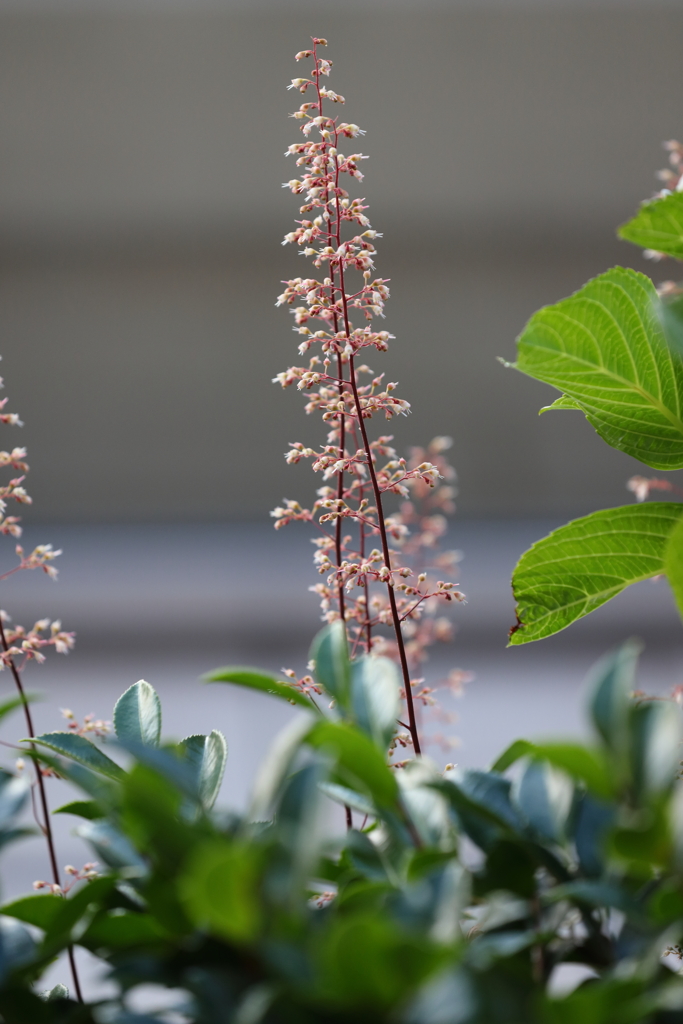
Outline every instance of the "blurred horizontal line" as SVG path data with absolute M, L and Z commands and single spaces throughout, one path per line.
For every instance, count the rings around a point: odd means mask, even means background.
M 0 15 L 4 12 L 28 14 L 37 12 L 50 14 L 95 13 L 135 15 L 150 13 L 189 13 L 248 14 L 256 16 L 267 14 L 340 14 L 339 0 L 0 0 Z M 384 14 L 389 12 L 406 13 L 430 11 L 461 12 L 520 12 L 567 11 L 680 9 L 680 0 L 344 0 L 343 13 Z
M 201 260 L 258 258 L 259 262 L 275 262 L 286 272 L 283 260 L 299 253 L 296 246 L 281 247 L 279 233 L 266 226 L 225 221 L 221 224 L 154 224 L 130 229 L 97 224 L 86 227 L 3 224 L 0 217 L 0 263 L 8 264 L 58 260 L 77 263 L 83 259 L 107 262 L 144 261 L 181 262 Z M 431 221 L 428 217 L 413 223 L 386 210 L 380 219 L 386 229 L 377 245 L 380 253 L 441 260 L 447 255 L 449 260 L 485 259 L 491 261 L 525 258 L 534 254 L 561 262 L 582 252 L 603 252 L 605 260 L 634 258 L 635 249 L 616 240 L 614 225 L 627 217 L 622 209 L 614 215 L 612 210 L 598 218 L 564 217 L 507 219 L 494 216 L 486 220 L 452 217 Z

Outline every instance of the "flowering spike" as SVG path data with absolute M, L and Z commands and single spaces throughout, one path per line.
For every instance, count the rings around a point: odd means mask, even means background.
M 312 93 L 292 116 L 299 122 L 304 141 L 290 145 L 285 155 L 296 157 L 297 175 L 282 185 L 302 200 L 297 227 L 286 235 L 282 244 L 296 244 L 302 256 L 310 258 L 320 276 L 288 279 L 275 304 L 291 309 L 301 356 L 312 353 L 308 366 L 291 366 L 272 379 L 284 388 L 294 385 L 307 397 L 306 413 L 319 412 L 328 430 L 325 444 L 313 448 L 294 441 L 284 456 L 291 465 L 307 459 L 324 482 L 311 509 L 289 499 L 271 513 L 277 530 L 294 521 L 310 522 L 317 527 L 314 562 L 324 581 L 312 588 L 320 597 L 324 621 L 345 620 L 353 656 L 361 651 L 389 654 L 401 664 L 411 743 L 416 753 L 421 752 L 413 703 L 433 704 L 433 687 L 414 690 L 417 680 L 411 677 L 432 642 L 451 639 L 450 621 L 434 616 L 439 605 L 465 600 L 453 583 L 432 579 L 425 562 L 435 571 L 457 564 L 457 552 L 440 552 L 439 543 L 446 529 L 445 515 L 453 511 L 454 473 L 444 456 L 451 439 L 437 437 L 426 450 L 414 449 L 407 460 L 397 456 L 390 434 L 369 439 L 367 422 L 380 415 L 388 420 L 411 411 L 409 403 L 396 395 L 397 384 L 374 374 L 362 360 L 366 349 L 386 352 L 394 335 L 374 327 L 375 318 L 382 318 L 389 295 L 389 280 L 375 275 L 375 243 L 382 235 L 371 227 L 364 198 L 352 196 L 343 183 L 363 180 L 359 165 L 366 155 L 341 153 L 339 144 L 366 134 L 359 126 L 327 115 L 323 102 L 344 103 L 344 98 L 320 82 L 331 73 L 332 62 L 319 56 L 317 48 L 328 42 L 314 37 L 312 50 L 299 51 L 296 61 L 313 59 L 309 77 L 293 78 L 288 88 Z M 399 510 L 387 515 L 383 503 L 393 495 L 400 503 Z M 405 563 L 407 556 L 421 563 L 417 571 Z M 369 375 L 370 383 L 361 383 L 361 375 Z

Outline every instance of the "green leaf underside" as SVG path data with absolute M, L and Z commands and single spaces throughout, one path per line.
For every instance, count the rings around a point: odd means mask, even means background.
M 595 278 L 571 297 L 535 313 L 518 340 L 517 369 L 564 392 L 561 398 L 549 408 L 571 408 L 572 401 L 582 410 L 593 427 L 607 443 L 656 469 L 671 470 L 683 467 L 683 358 L 667 341 L 658 314 L 659 300 L 650 278 L 634 271 L 617 267 Z
M 208 683 L 217 682 L 229 683 L 269 694 L 310 709 L 314 708 L 312 702 L 303 694 L 288 684 L 257 670 L 238 666 L 229 666 L 224 668 L 217 669 L 203 677 L 203 681 Z
M 665 253 L 679 259 L 683 259 L 683 193 L 677 193 L 645 203 L 633 218 L 618 229 L 619 237 L 643 247 Z
M 73 733 L 61 732 L 53 732 L 40 735 L 32 741 L 89 768 L 94 771 L 107 777 L 118 781 L 124 777 L 123 769 L 86 738 Z
M 539 410 L 539 415 L 547 411 L 562 410 L 583 411 L 581 406 L 577 402 L 565 395 L 563 395 L 554 401 L 551 405 L 543 407 Z
M 614 597 L 630 584 L 664 573 L 664 555 L 671 531 L 683 514 L 683 505 L 678 503 L 658 502 L 603 510 L 570 522 L 536 543 L 522 557 L 514 570 L 512 583 L 520 626 L 510 637 L 510 644 L 518 645 L 541 639 L 558 632 Z

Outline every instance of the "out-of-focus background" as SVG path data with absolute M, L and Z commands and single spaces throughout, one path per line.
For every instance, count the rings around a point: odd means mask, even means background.
M 7 393 L 27 425 L 1 442 L 28 445 L 31 465 L 27 544 L 46 539 L 65 548 L 57 587 L 33 575 L 3 583 L 1 602 L 20 622 L 51 614 L 79 633 L 77 651 L 29 674 L 49 698 L 36 712 L 40 728 L 60 728 L 59 706 L 108 717 L 120 691 L 143 675 L 163 693 L 170 736 L 222 725 L 232 749 L 225 798 L 243 805 L 256 763 L 290 713 L 268 699 L 199 685 L 197 676 L 217 664 L 237 661 L 304 669 L 306 645 L 319 623 L 305 531 L 273 532 L 267 512 L 285 496 L 310 500 L 315 484 L 306 467 L 287 467 L 282 456 L 288 441 L 320 442 L 322 425 L 304 416 L 301 396 L 269 383 L 296 355 L 287 312 L 273 308 L 282 278 L 306 273 L 301 257 L 278 244 L 297 214 L 297 201 L 279 185 L 294 173 L 282 153 L 299 132 L 287 115 L 301 99 L 284 87 L 300 72 L 292 57 L 315 34 L 329 38 L 333 88 L 348 97 L 343 117 L 364 127 L 365 183 L 373 226 L 383 231 L 377 271 L 393 282 L 386 326 L 397 336 L 388 355 L 374 359 L 414 405 L 412 416 L 392 426 L 400 449 L 449 433 L 460 480 L 459 509 L 450 540 L 465 553 L 461 579 L 470 603 L 458 609 L 459 638 L 433 662 L 432 677 L 454 664 L 478 676 L 458 705 L 460 751 L 433 750 L 434 758 L 481 765 L 515 735 L 581 730 L 580 684 L 594 657 L 629 634 L 646 641 L 642 686 L 665 691 L 683 680 L 681 633 L 665 581 L 643 585 L 553 641 L 506 651 L 506 632 L 513 619 L 509 574 L 523 548 L 568 517 L 631 500 L 624 482 L 643 466 L 604 445 L 578 414 L 536 415 L 551 391 L 495 361 L 514 358 L 514 338 L 536 307 L 562 298 L 616 262 L 666 278 L 672 269 L 645 263 L 639 251 L 615 240 L 614 231 L 657 186 L 653 172 L 666 163 L 661 141 L 683 135 L 683 10 L 679 0 L 440 0 L 0 0 L 0 325 Z M 11 886 L 20 887 L 41 871 L 39 849 L 16 856 Z M 62 842 L 73 854 L 68 822 Z

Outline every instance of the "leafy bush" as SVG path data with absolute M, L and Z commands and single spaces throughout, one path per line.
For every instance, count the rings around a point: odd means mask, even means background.
M 126 1012 L 126 995 L 145 983 L 182 991 L 182 1018 L 202 1024 L 356 1021 L 455 1024 L 671 1021 L 683 1020 L 683 980 L 662 964 L 662 952 L 679 944 L 683 927 L 683 783 L 679 780 L 680 712 L 671 701 L 633 701 L 638 646 L 629 643 L 596 666 L 589 706 L 594 736 L 592 744 L 515 742 L 489 771 L 451 769 L 442 774 L 423 758 L 396 772 L 385 760 L 399 697 L 399 680 L 392 663 L 370 655 L 350 662 L 340 623 L 325 628 L 316 643 L 316 680 L 336 705 L 331 714 L 302 710 L 281 738 L 261 772 L 250 811 L 243 817 L 212 810 L 225 763 L 225 745 L 219 732 L 170 745 L 159 740 L 160 704 L 150 685 L 139 682 L 122 696 L 114 713 L 118 747 L 133 756 L 125 771 L 89 740 L 66 732 L 37 737 L 41 759 L 83 789 L 85 799 L 61 809 L 85 819 L 79 830 L 109 870 L 67 898 L 55 893 L 29 895 L 1 908 L 5 917 L 37 928 L 34 940 L 22 929 L 19 955 L 13 932 L 0 997 L 5 1022 L 38 1021 L 150 1022 L 167 1018 Z M 120 995 L 97 1006 L 81 1007 L 62 992 L 46 1004 L 27 985 L 59 953 L 77 943 L 107 963 Z M 561 997 L 552 990 L 572 964 L 594 979 Z M 331 802 L 351 808 L 356 826 L 344 832 L 341 815 L 330 825 Z

